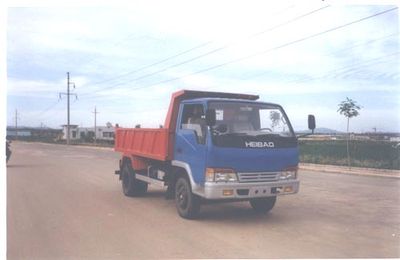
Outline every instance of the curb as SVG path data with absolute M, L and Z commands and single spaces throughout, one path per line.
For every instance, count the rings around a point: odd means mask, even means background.
M 315 164 L 303 163 L 299 163 L 299 169 L 302 170 L 316 171 L 320 172 L 335 173 L 353 175 L 380 177 L 400 179 L 400 171 L 398 170 L 377 169 L 371 168 L 352 167 L 350 168 L 346 166 L 326 165 Z

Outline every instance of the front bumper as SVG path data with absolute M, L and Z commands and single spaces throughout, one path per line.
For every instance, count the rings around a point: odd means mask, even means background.
M 248 199 L 255 198 L 276 196 L 281 195 L 294 194 L 299 191 L 299 180 L 289 180 L 285 181 L 266 182 L 244 183 L 206 183 L 203 188 L 202 195 L 205 199 L 215 200 L 226 199 Z

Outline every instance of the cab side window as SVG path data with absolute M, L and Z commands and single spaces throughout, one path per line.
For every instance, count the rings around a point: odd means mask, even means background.
M 197 142 L 200 144 L 205 144 L 206 136 L 206 126 L 205 115 L 203 105 L 199 104 L 188 104 L 184 106 L 182 114 L 182 119 L 180 127 L 182 129 L 187 129 L 194 130 L 195 134 L 196 134 Z

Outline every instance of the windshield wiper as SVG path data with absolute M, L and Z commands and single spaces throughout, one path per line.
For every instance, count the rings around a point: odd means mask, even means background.
M 262 133 L 264 134 L 259 134 L 255 136 L 258 137 L 265 136 L 272 137 L 270 136 L 274 137 L 289 138 L 294 137 L 290 135 L 283 135 L 276 133 Z
M 231 136 L 245 136 L 249 135 L 246 133 L 241 132 L 237 133 L 226 133 L 220 135 Z

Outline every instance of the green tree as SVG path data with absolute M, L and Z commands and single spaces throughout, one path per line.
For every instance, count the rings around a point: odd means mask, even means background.
M 273 131 L 275 127 L 279 125 L 280 122 L 279 121 L 281 120 L 280 113 L 279 113 L 275 111 L 271 111 L 270 113 L 271 127 Z
M 350 166 L 350 162 L 349 143 L 350 136 L 349 131 L 349 126 L 350 118 L 356 117 L 359 115 L 359 111 L 361 108 L 361 106 L 357 105 L 357 102 L 347 97 L 346 96 L 346 100 L 343 101 L 338 105 L 339 107 L 337 111 L 338 112 L 343 115 L 347 118 L 347 158 L 349 168 Z

